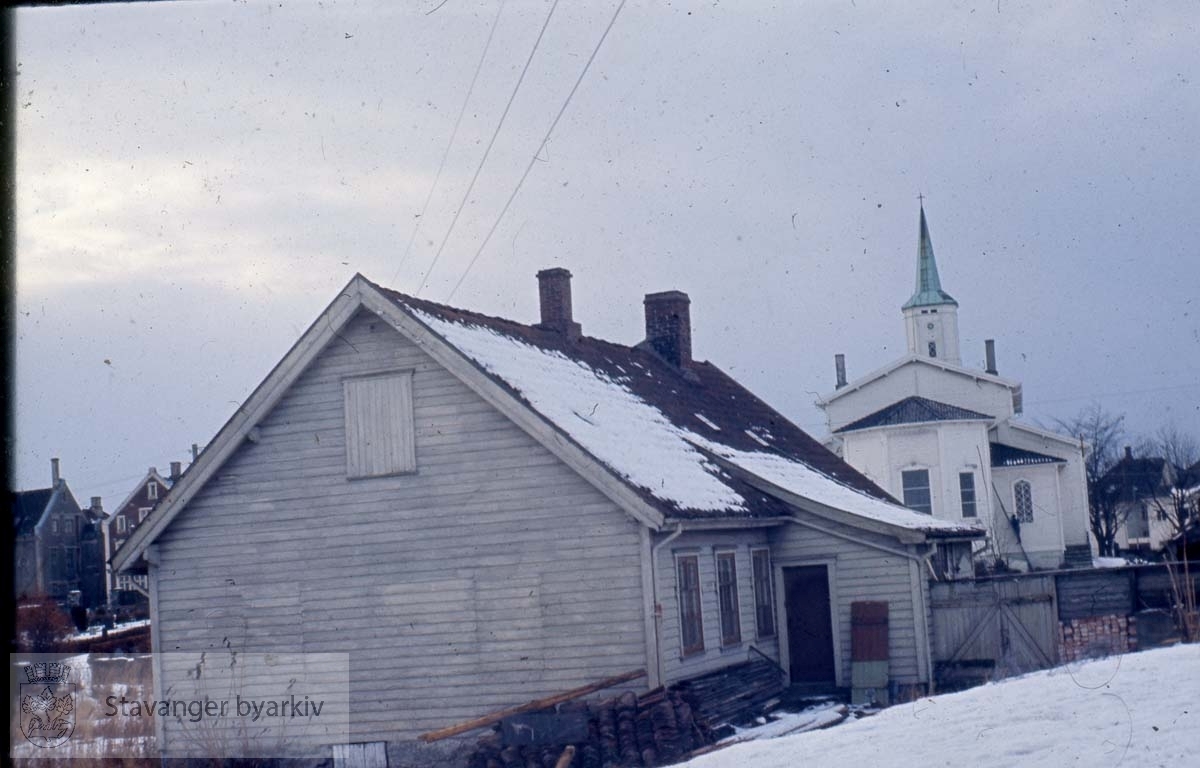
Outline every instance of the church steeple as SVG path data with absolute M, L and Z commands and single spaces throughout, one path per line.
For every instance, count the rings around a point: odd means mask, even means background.
M 957 306 L 957 302 L 948 294 L 942 290 L 931 240 L 922 203 L 920 210 L 919 227 L 919 240 L 916 291 L 902 309 L 925 306 L 939 306 L 947 303 Z
M 957 301 L 942 289 L 922 201 L 919 220 L 919 234 L 916 287 L 914 294 L 902 307 L 906 325 L 909 353 L 946 361 L 957 365 L 961 364 L 957 324 Z

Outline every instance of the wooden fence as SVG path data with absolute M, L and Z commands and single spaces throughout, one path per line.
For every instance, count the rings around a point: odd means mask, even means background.
M 1179 637 L 1173 611 L 1175 596 L 1171 574 L 1163 563 L 1107 569 L 1087 569 L 1014 575 L 973 580 L 930 583 L 932 651 L 938 685 L 945 690 L 1036 670 L 1085 657 L 1124 652 L 1174 641 Z M 1200 593 L 1200 562 L 1191 564 L 1193 593 Z

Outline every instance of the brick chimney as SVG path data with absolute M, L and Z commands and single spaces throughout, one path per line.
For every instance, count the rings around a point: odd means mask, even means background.
M 89 509 L 98 517 L 103 517 L 102 497 L 98 496 L 92 496 Z
M 835 389 L 840 389 L 847 386 L 847 379 L 845 361 L 845 354 L 839 353 L 835 355 L 835 372 L 836 376 L 835 385 Z
M 986 365 L 985 372 L 994 375 L 998 374 L 996 363 L 995 348 L 995 341 L 988 338 L 985 342 L 985 357 Z
M 61 479 L 60 470 L 60 462 L 59 458 L 51 458 L 52 482 L 52 486 L 57 487 L 60 483 Z
M 538 271 L 540 310 L 541 320 L 539 327 L 562 334 L 570 340 L 578 339 L 581 334 L 581 325 L 573 321 L 572 312 L 572 300 L 570 282 L 572 275 L 566 268 L 550 268 Z
M 686 293 L 679 291 L 668 291 L 652 294 L 647 294 L 644 299 L 646 335 L 646 340 L 660 356 L 677 367 L 685 368 L 692 363 L 692 352 L 690 318 L 690 300 Z
M 174 461 L 170 463 L 170 474 L 169 479 L 173 482 L 177 481 L 180 477 L 182 473 L 182 462 Z

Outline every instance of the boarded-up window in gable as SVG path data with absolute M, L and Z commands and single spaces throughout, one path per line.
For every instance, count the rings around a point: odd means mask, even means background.
M 704 651 L 700 587 L 697 555 L 678 556 L 677 563 L 678 593 L 680 613 L 680 627 L 682 654 L 686 656 Z
M 406 372 L 345 380 L 344 386 L 347 460 L 347 475 L 351 478 L 372 477 L 412 472 L 416 470 L 412 386 L 412 373 Z
M 775 635 L 775 622 L 773 600 L 772 578 L 769 549 L 758 549 L 752 551 L 757 637 L 762 638 L 770 637 Z
M 722 647 L 740 643 L 740 614 L 738 600 L 738 590 L 735 553 L 731 552 L 718 552 L 716 556 L 718 596 Z

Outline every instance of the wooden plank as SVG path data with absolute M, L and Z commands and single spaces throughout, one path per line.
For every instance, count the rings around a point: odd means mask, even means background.
M 889 660 L 888 645 L 888 603 L 879 601 L 857 601 L 851 603 L 852 661 L 885 661 Z
M 524 713 L 546 708 L 617 685 L 635 680 L 646 676 L 646 670 L 640 669 L 615 676 L 559 694 L 530 702 L 476 718 L 472 720 L 420 735 L 419 740 L 426 742 L 433 742 L 494 724 L 505 718 Z

